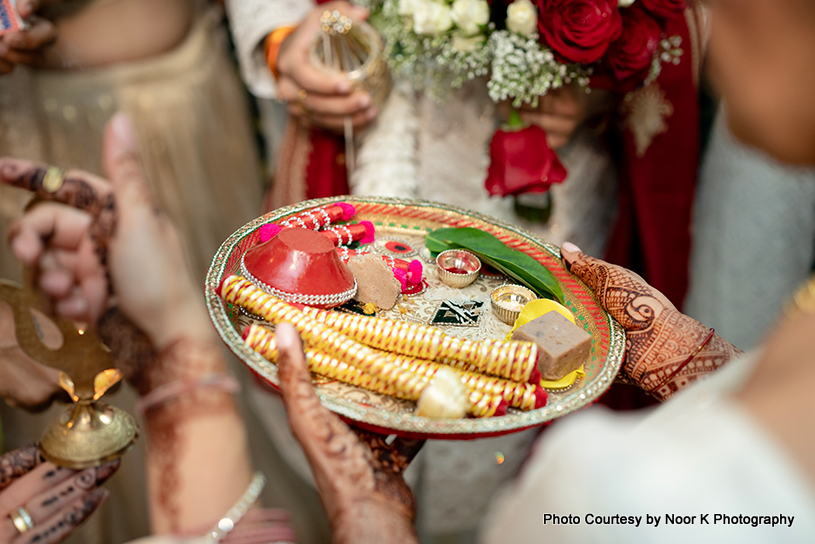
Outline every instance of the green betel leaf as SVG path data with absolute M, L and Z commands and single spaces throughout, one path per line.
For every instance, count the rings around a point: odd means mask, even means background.
M 442 228 L 434 231 L 426 235 L 425 244 L 432 253 L 438 253 L 450 249 L 465 249 L 477 255 L 483 262 L 509 277 L 525 285 L 541 296 L 548 298 L 553 298 L 563 304 L 563 294 L 560 286 L 549 270 L 533 258 L 526 254 L 510 248 L 494 236 L 478 229 L 472 228 Z

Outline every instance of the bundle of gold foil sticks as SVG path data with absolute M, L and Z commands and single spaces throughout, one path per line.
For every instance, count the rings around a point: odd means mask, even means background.
M 309 308 L 299 309 L 265 293 L 240 276 L 229 276 L 219 285 L 218 294 L 228 303 L 236 305 L 275 324 L 288 321 L 297 329 L 307 347 L 306 354 L 311 372 L 346 383 L 398 398 L 417 401 L 441 368 L 454 368 L 465 387 L 469 401 L 468 413 L 478 418 L 505 414 L 507 405 L 526 411 L 546 405 L 546 392 L 531 380 L 539 379 L 536 366 L 537 346 L 527 342 L 486 341 L 478 342 L 449 337 L 437 328 L 364 316 L 349 315 Z M 273 333 L 260 326 L 253 325 L 244 330 L 244 339 L 250 347 L 272 362 L 276 362 L 277 354 Z

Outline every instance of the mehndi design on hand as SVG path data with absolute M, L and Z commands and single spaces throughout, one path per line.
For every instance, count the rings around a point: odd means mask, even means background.
M 29 472 L 44 461 L 37 446 L 31 445 L 7 453 L 0 458 L 0 492 L 10 485 L 16 480 Z
M 115 234 L 117 218 L 115 199 L 108 182 L 89 173 L 78 171 L 69 171 L 63 175 L 62 182 L 53 187 L 46 187 L 45 179 L 53 170 L 29 161 L 8 158 L 0 160 L 0 182 L 33 192 L 37 200 L 61 203 L 88 213 L 93 219 L 87 232 L 100 265 L 105 271 L 109 288 L 112 284 L 108 276 L 107 263 L 108 245 Z M 151 346 L 145 342 L 145 334 L 114 307 L 107 310 L 100 321 L 100 333 L 118 360 L 130 362 L 129 367 L 141 368 L 156 355 Z
M 46 187 L 44 182 L 49 171 L 46 167 L 27 161 L 14 159 L 4 159 L 0 165 L 0 181 L 30 191 L 41 201 L 50 201 L 62 203 L 86 212 L 94 218 L 89 234 L 96 246 L 97 254 L 103 267 L 106 261 L 107 246 L 115 231 L 116 215 L 114 198 L 106 181 L 83 172 L 75 171 L 67 172 L 56 190 L 50 187 Z
M 740 354 L 740 350 L 717 335 L 709 339 L 711 329 L 678 311 L 664 295 L 651 287 L 637 275 L 627 270 L 586 255 L 578 251 L 570 251 L 568 245 L 561 249 L 566 267 L 592 290 L 600 303 L 622 326 L 626 332 L 626 359 L 620 374 L 621 380 L 638 386 L 661 400 L 665 400 L 699 378 L 713 371 Z
M 417 542 L 413 526 L 415 507 L 413 496 L 402 477 L 402 472 L 421 446 L 420 441 L 395 441 L 389 446 L 385 437 L 368 432 L 361 432 L 359 437 L 335 415 L 322 406 L 314 390 L 307 368 L 301 343 L 288 324 L 281 324 L 277 329 L 281 387 L 292 431 L 302 446 L 310 463 L 331 524 L 335 543 Z M 295 341 L 288 345 L 284 338 L 286 328 Z
M 0 542 L 57 543 L 82 524 L 107 496 L 107 491 L 99 487 L 120 467 L 120 460 L 115 460 L 100 466 L 86 469 L 79 472 L 45 462 L 36 446 L 31 445 L 8 453 L 0 457 Z M 28 516 L 30 527 L 21 534 L 21 528 L 7 515 L 20 509 Z

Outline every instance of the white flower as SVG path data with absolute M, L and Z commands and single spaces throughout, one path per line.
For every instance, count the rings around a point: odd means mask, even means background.
M 537 31 L 537 10 L 530 0 L 516 0 L 508 7 L 507 14 L 507 28 L 513 32 L 517 33 L 524 36 L 528 36 Z
M 479 32 L 480 26 L 485 25 L 489 22 L 489 6 L 485 0 L 454 0 L 452 7 L 452 19 L 458 27 L 468 35 L 473 35 Z
M 462 35 L 458 33 L 454 33 L 452 39 L 452 47 L 458 51 L 465 53 L 471 53 L 484 43 L 486 37 L 479 35 L 468 37 Z
M 406 16 L 412 16 L 416 11 L 419 6 L 427 0 L 399 0 L 398 5 L 398 11 L 399 15 Z
M 628 7 L 635 3 L 636 0 L 618 0 L 618 6 L 621 7 Z
M 413 15 L 414 27 L 414 31 L 418 34 L 434 35 L 449 30 L 452 26 L 451 10 L 448 6 L 441 3 L 430 0 L 416 0 L 415 10 Z

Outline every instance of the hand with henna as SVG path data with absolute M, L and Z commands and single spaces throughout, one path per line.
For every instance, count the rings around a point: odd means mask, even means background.
M 227 374 L 228 367 L 218 347 L 217 337 L 207 315 L 202 297 L 187 268 L 179 235 L 153 202 L 138 152 L 137 137 L 131 119 L 119 113 L 108 124 L 103 141 L 103 163 L 110 182 L 81 171 L 67 171 L 63 181 L 45 166 L 15 159 L 0 159 L 0 182 L 27 189 L 46 201 L 33 207 L 12 227 L 12 251 L 28 265 L 40 267 L 38 288 L 54 299 L 57 312 L 64 317 L 94 324 L 119 360 L 119 366 L 143 397 L 163 386 L 182 385 L 182 391 L 168 397 L 155 396 L 144 406 L 147 441 L 147 487 L 153 530 L 160 533 L 207 530 L 236 502 L 251 481 L 251 470 L 244 429 L 232 392 L 199 384 L 202 377 Z M 139 328 L 159 355 L 133 361 L 129 322 Z M 114 301 L 121 313 L 109 312 Z
M 77 471 L 66 469 L 44 461 L 35 445 L 6 453 L 0 459 L 0 544 L 54 544 L 63 540 L 82 524 L 101 504 L 108 496 L 108 491 L 100 487 L 119 467 L 119 459 L 98 467 Z M 21 533 L 11 517 L 19 508 L 30 517 L 30 526 Z
M 385 436 L 365 431 L 354 432 L 334 414 L 322 406 L 314 390 L 303 352 L 302 344 L 294 328 L 288 324 L 280 324 L 275 331 L 280 357 L 278 365 L 284 402 L 293 434 L 302 446 L 311 467 L 332 527 L 333 540 L 336 544 L 415 543 L 417 539 L 413 526 L 415 515 L 415 505 L 413 495 L 403 479 L 403 472 L 424 443 L 420 441 L 397 439 L 388 446 Z
M 618 377 L 620 381 L 638 386 L 660 400 L 665 400 L 694 381 L 713 371 L 742 353 L 739 349 L 715 334 L 712 329 L 679 312 L 663 294 L 651 287 L 635 273 L 584 254 L 573 244 L 566 242 L 561 249 L 564 265 L 593 291 L 598 301 L 622 326 L 626 334 L 626 351 L 624 364 Z
M 120 334 L 127 326 L 122 317 L 108 312 L 114 293 L 121 312 L 148 336 L 156 350 L 162 349 L 181 336 L 195 335 L 198 330 L 211 339 L 212 333 L 199 292 L 188 273 L 179 236 L 169 221 L 153 204 L 139 157 L 135 130 L 129 117 L 119 114 L 110 121 L 104 136 L 103 159 L 109 181 L 81 171 L 68 171 L 61 186 L 53 193 L 43 186 L 48 169 L 43 165 L 18 159 L 0 158 L 0 182 L 26 189 L 47 201 L 32 208 L 11 229 L 10 241 L 13 252 L 28 266 L 38 266 L 40 271 L 38 287 L 54 300 L 57 313 L 66 318 L 89 323 L 98 323 L 103 337 L 129 349 L 135 349 L 129 339 L 134 333 Z

